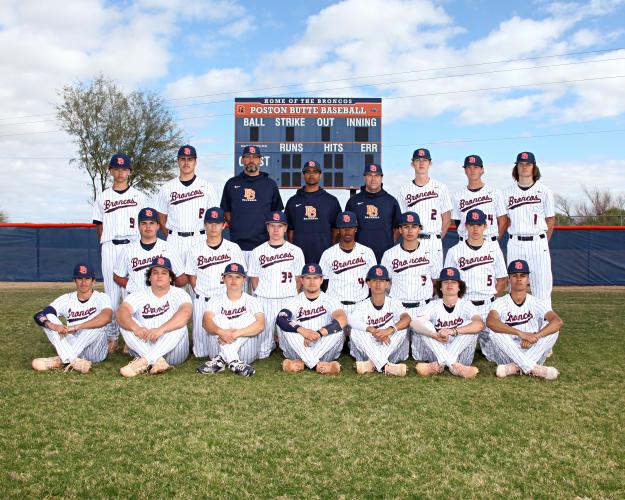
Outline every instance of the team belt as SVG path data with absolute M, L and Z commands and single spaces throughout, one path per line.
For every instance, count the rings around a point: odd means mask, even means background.
M 355 305 L 356 303 L 357 302 L 349 301 L 341 301 L 341 304 L 346 305 Z
M 545 234 L 539 234 L 541 235 L 531 236 L 512 236 L 513 240 L 515 238 L 520 241 L 532 241 L 536 238 L 540 238 L 543 239 L 546 237 Z
M 115 245 L 121 245 L 130 243 L 130 240 L 126 239 L 123 239 L 119 240 L 111 240 L 111 242 Z
M 420 306 L 423 302 L 424 305 L 429 303 L 432 299 L 428 299 L 423 301 L 417 302 L 402 302 L 402 305 L 407 308 L 416 308 Z
M 210 298 L 205 296 L 204 299 L 205 302 L 207 302 L 211 299 Z M 200 299 L 200 295 L 199 294 L 195 294 L 196 299 Z
M 435 236 L 437 239 L 441 239 L 441 235 L 439 234 L 434 235 L 430 234 L 422 234 L 420 233 L 418 237 L 421 239 L 429 239 Z
M 495 298 L 493 297 L 489 298 L 491 299 L 476 301 L 471 301 L 472 304 L 476 306 L 481 306 L 488 302 L 494 302 Z
M 183 237 L 189 237 L 194 235 L 196 233 L 194 232 L 177 232 L 177 235 Z M 205 230 L 201 230 L 200 229 L 199 234 L 205 234 Z
M 491 239 L 489 240 L 493 241 L 497 241 L 497 237 L 495 236 L 493 236 L 489 238 Z M 466 239 L 461 236 L 459 238 L 460 241 L 464 241 Z M 487 236 L 485 239 L 489 239 Z

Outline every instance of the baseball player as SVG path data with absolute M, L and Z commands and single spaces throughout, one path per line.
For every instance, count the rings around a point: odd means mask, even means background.
M 145 279 L 145 272 L 155 257 L 168 257 L 172 263 L 172 269 L 176 277 L 175 285 L 181 287 L 187 284 L 187 278 L 181 260 L 175 252 L 171 249 L 166 241 L 156 238 L 159 226 L 158 212 L 153 208 L 148 207 L 141 210 L 138 216 L 138 223 L 140 235 L 140 239 L 123 246 L 114 268 L 114 281 L 129 294 L 149 287 Z
M 93 209 L 93 219 L 101 245 L 102 271 L 105 292 L 110 297 L 114 315 L 113 319 L 107 328 L 108 334 L 108 353 L 116 352 L 118 346 L 119 328 L 115 319 L 115 313 L 123 296 L 123 290 L 114 280 L 114 266 L 124 246 L 135 240 L 139 239 L 138 222 L 138 213 L 145 204 L 145 199 L 143 194 L 129 185 L 128 179 L 131 171 L 131 160 L 127 155 L 119 153 L 112 155 L 109 165 L 109 171 L 113 179 L 113 185 L 97 195 Z
M 207 181 L 196 176 L 197 155 L 195 147 L 188 145 L 183 145 L 178 152 L 178 158 L 179 176 L 162 185 L 157 196 L 156 207 L 159 213 L 159 218 L 161 229 L 166 236 L 168 242 L 183 261 L 184 265 L 189 249 L 204 240 L 204 230 L 203 226 L 204 216 L 207 208 L 217 205 L 217 199 L 213 186 Z
M 377 265 L 369 269 L 366 278 L 368 287 L 370 291 L 370 298 L 357 304 L 348 319 L 351 329 L 350 337 L 353 345 L 353 353 L 356 359 L 356 371 L 360 374 L 375 372 L 383 372 L 387 375 L 405 376 L 407 372 L 407 364 L 397 362 L 407 360 L 409 353 L 409 343 L 407 334 L 410 318 L 400 301 L 385 296 L 390 282 L 388 270 L 383 266 Z
M 507 247 L 507 256 L 508 262 L 521 259 L 527 261 L 532 271 L 530 275 L 530 282 L 532 294 L 536 297 L 546 301 L 551 307 L 551 294 L 553 282 L 549 244 L 555 222 L 554 199 L 552 191 L 539 181 L 541 175 L 533 153 L 529 152 L 522 152 L 517 155 L 517 159 L 512 174 L 516 182 L 503 192 L 509 223 L 508 231 L 510 238 Z
M 250 268 L 248 272 L 254 295 L 259 298 L 265 315 L 265 328 L 260 337 L 260 346 L 259 359 L 267 358 L 275 347 L 274 333 L 276 317 L 286 300 L 296 295 L 301 287 L 301 281 L 298 275 L 304 264 L 304 256 L 300 248 L 285 240 L 285 235 L 287 228 L 287 222 L 284 212 L 276 211 L 268 214 L 266 225 L 269 237 L 269 241 L 260 245 L 253 250 L 249 257 Z
M 542 365 L 556 343 L 563 322 L 547 302 L 527 293 L 530 271 L 528 263 L 523 260 L 513 260 L 508 266 L 511 292 L 496 300 L 488 316 L 486 324 L 490 331 L 490 338 L 494 348 L 495 360 L 498 364 L 496 371 L 497 378 L 511 375 L 526 374 L 554 381 L 559 375 L 557 368 Z
M 191 248 L 187 257 L 185 271 L 193 288 L 193 353 L 195 357 L 208 357 L 214 358 L 218 355 L 219 347 L 214 336 L 208 336 L 202 326 L 205 309 L 210 298 L 224 294 L 226 289 L 223 279 L 223 273 L 227 265 L 235 262 L 240 263 L 245 262 L 244 254 L 236 243 L 224 239 L 222 234 L 225 226 L 225 218 L 223 210 L 217 206 L 208 209 L 204 217 L 204 225 L 206 233 L 206 240 Z
M 303 250 L 306 262 L 318 263 L 323 252 L 335 242 L 337 231 L 335 227 L 336 218 L 341 209 L 338 199 L 320 187 L 321 167 L 318 162 L 311 160 L 305 163 L 302 170 L 305 183 L 304 187 L 300 189 L 288 200 L 285 211 L 287 216 L 288 228 L 288 239 Z
M 462 281 L 460 271 L 453 267 L 444 267 L 435 286 L 439 299 L 425 307 L 422 315 L 411 322 L 412 329 L 419 334 L 416 342 L 413 343 L 413 358 L 417 360 L 429 360 L 428 364 L 420 362 L 416 364 L 416 372 L 423 377 L 442 373 L 446 366 L 453 375 L 465 378 L 475 378 L 479 372 L 478 368 L 471 366 L 474 355 L 479 332 L 484 328 L 484 323 L 475 307 L 463 297 L 467 285 Z
M 484 235 L 486 239 L 494 241 L 501 239 L 507 225 L 506 210 L 501 192 L 487 185 L 482 179 L 484 171 L 483 162 L 479 155 L 470 155 L 465 158 L 463 167 L 468 183 L 466 187 L 452 194 L 452 218 L 455 222 L 460 240 L 466 239 L 468 235 L 464 223 L 468 211 L 474 208 L 478 208 L 486 214 L 487 220 L 487 228 Z
M 338 214 L 336 221 L 336 226 L 339 232 L 339 241 L 323 252 L 319 263 L 324 275 L 324 279 L 328 280 L 327 292 L 330 296 L 339 300 L 348 314 L 352 311 L 355 304 L 367 298 L 368 294 L 368 289 L 366 285 L 366 276 L 369 269 L 377 263 L 375 255 L 371 249 L 361 244 L 356 242 L 355 236 L 357 231 L 358 223 L 357 217 L 353 212 L 345 211 Z
M 382 259 L 382 264 L 390 273 L 392 285 L 390 292 L 390 297 L 401 302 L 406 309 L 411 318 L 415 318 L 419 315 L 422 308 L 431 301 L 433 294 L 433 283 L 440 273 L 440 269 L 437 264 L 438 260 L 434 258 L 431 247 L 418 238 L 421 227 L 419 215 L 410 211 L 401 214 L 398 220 L 400 234 L 403 240 L 385 252 Z
M 414 151 L 412 158 L 412 166 L 415 172 L 415 179 L 401 187 L 399 200 L 401 212 L 414 211 L 419 215 L 423 230 L 419 234 L 419 238 L 427 241 L 432 249 L 432 255 L 439 269 L 443 266 L 443 253 L 442 240 L 446 235 L 451 219 L 451 211 L 452 207 L 447 185 L 429 177 L 429 171 L 432 163 L 430 151 L 422 147 Z
M 319 265 L 311 263 L 304 266 L 301 272 L 303 291 L 298 295 L 290 299 L 279 312 L 276 320 L 280 339 L 279 343 L 285 357 L 282 366 L 284 372 L 301 372 L 306 367 L 321 374 L 339 374 L 342 368 L 337 360 L 342 350 L 345 337 L 343 331 L 347 323 L 347 317 L 339 302 L 320 290 L 323 279 L 323 273 Z
M 246 275 L 244 267 L 238 263 L 234 262 L 227 265 L 223 273 L 223 278 L 226 288 L 226 292 L 210 299 L 203 318 L 203 324 L 207 335 L 216 346 L 217 354 L 213 359 L 204 363 L 197 368 L 198 373 L 211 374 L 223 371 L 226 366 L 237 375 L 248 377 L 255 374 L 255 369 L 249 364 L 257 359 L 258 351 L 257 337 L 264 329 L 264 313 L 258 300 L 243 291 Z
M 284 206 L 276 182 L 265 173 L 260 171 L 261 157 L 261 152 L 258 146 L 251 145 L 244 148 L 241 159 L 244 169 L 241 173 L 228 180 L 224 186 L 220 205 L 225 213 L 225 218 L 230 227 L 230 239 L 239 245 L 247 257 L 252 250 L 267 240 L 267 231 L 265 225 L 266 213 L 283 210 Z
M 173 365 L 178 365 L 185 361 L 189 353 L 189 345 L 187 323 L 192 315 L 191 299 L 185 291 L 172 286 L 175 279 L 170 260 L 166 257 L 155 257 L 146 273 L 146 280 L 151 287 L 146 290 L 141 290 L 129 295 L 120 306 L 118 315 L 121 332 L 131 354 L 138 357 L 120 369 L 120 374 L 127 378 L 146 373 L 157 374 L 166 371 Z
M 359 222 L 359 228 L 356 234 L 356 241 L 372 249 L 379 264 L 384 252 L 394 245 L 399 236 L 396 228 L 401 211 L 397 200 L 383 189 L 383 172 L 381 166 L 376 164 L 367 164 L 364 170 L 364 185 L 359 193 L 351 197 L 346 203 L 345 210 L 354 212 Z
M 468 235 L 466 239 L 458 243 L 447 252 L 445 266 L 459 269 L 463 280 L 466 285 L 466 294 L 464 298 L 469 301 L 475 306 L 484 323 L 496 297 L 505 291 L 507 283 L 507 275 L 505 261 L 498 242 L 491 239 L 486 239 L 485 235 L 489 226 L 487 215 L 481 209 L 473 209 L 466 212 L 465 229 Z M 492 354 L 487 331 L 483 330 L 480 334 L 479 339 L 482 352 L 488 360 L 492 360 Z
M 67 366 L 66 371 L 72 369 L 82 373 L 89 373 L 93 362 L 102 362 L 107 357 L 107 334 L 106 327 L 112 319 L 112 308 L 110 298 L 105 294 L 94 290 L 95 272 L 91 266 L 81 263 L 74 266 L 73 275 L 76 291 L 62 295 L 56 299 L 48 306 L 34 315 L 35 322 L 40 326 L 57 352 L 57 356 L 45 358 L 34 358 L 31 367 L 38 372 Z M 65 325 L 60 319 L 65 318 Z

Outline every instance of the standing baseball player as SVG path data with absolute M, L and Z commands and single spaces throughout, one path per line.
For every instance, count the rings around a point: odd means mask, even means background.
M 556 368 L 542 365 L 556 342 L 563 322 L 547 302 L 528 294 L 527 289 L 531 269 L 525 260 L 515 260 L 510 262 L 508 269 L 511 290 L 509 294 L 496 300 L 487 320 L 491 341 L 494 347 L 495 361 L 498 365 L 496 371 L 497 378 L 511 375 L 526 374 L 550 380 L 556 379 L 560 374 Z
M 107 334 L 106 327 L 112 319 L 112 309 L 110 299 L 107 295 L 94 290 L 95 270 L 87 264 L 78 264 L 74 267 L 73 276 L 76 291 L 62 295 L 56 299 L 48 306 L 34 315 L 34 320 L 40 326 L 57 352 L 57 356 L 45 358 L 35 358 L 32 362 L 33 370 L 44 371 L 67 366 L 66 370 L 72 369 L 82 373 L 89 373 L 93 362 L 102 362 L 107 357 Z M 60 319 L 65 318 L 65 325 Z
M 347 317 L 339 302 L 320 290 L 323 279 L 322 270 L 318 264 L 311 263 L 304 266 L 301 273 L 303 292 L 289 300 L 279 312 L 276 320 L 280 339 L 279 343 L 285 357 L 282 366 L 284 372 L 301 372 L 306 367 L 321 374 L 339 374 L 342 368 L 337 360 L 341 353 L 345 337 L 343 331 L 347 323 Z
M 156 203 L 160 222 L 161 229 L 166 236 L 168 242 L 183 261 L 184 265 L 189 250 L 195 245 L 203 241 L 205 232 L 203 226 L 204 216 L 207 208 L 217 205 L 217 199 L 213 186 L 207 181 L 196 176 L 197 156 L 196 149 L 189 145 L 183 145 L 178 152 L 178 158 L 179 176 L 162 185 L 158 194 Z
M 225 213 L 225 218 L 230 227 L 230 239 L 239 245 L 247 257 L 254 248 L 267 241 L 267 231 L 265 225 L 265 218 L 269 212 L 283 210 L 284 206 L 276 182 L 265 173 L 260 171 L 261 157 L 261 152 L 258 146 L 251 145 L 244 148 L 241 159 L 244 169 L 241 173 L 228 180 L 224 186 L 220 205 Z
M 303 250 L 306 262 L 318 263 L 323 252 L 336 241 L 336 234 L 335 223 L 337 215 L 341 210 L 338 199 L 320 187 L 321 167 L 318 162 L 311 160 L 305 163 L 302 170 L 305 182 L 304 188 L 299 189 L 287 202 L 286 211 L 288 226 L 288 239 Z
M 210 298 L 221 295 L 227 291 L 224 282 L 224 271 L 228 264 L 245 262 L 245 257 L 239 246 L 235 243 L 223 238 L 223 232 L 225 225 L 225 218 L 223 210 L 218 207 L 210 207 L 204 217 L 204 225 L 206 233 L 206 240 L 191 248 L 187 257 L 185 271 L 193 288 L 193 353 L 195 357 L 216 357 L 219 351 L 219 347 L 214 336 L 207 335 L 202 326 L 205 309 Z
M 172 269 L 176 277 L 175 285 L 181 287 L 187 284 L 187 278 L 181 260 L 175 252 L 171 250 L 167 242 L 157 238 L 157 234 L 159 226 L 158 212 L 153 208 L 148 207 L 141 210 L 138 216 L 140 239 L 123 246 L 114 268 L 114 281 L 129 294 L 149 288 L 145 278 L 145 273 L 155 257 L 168 257 L 172 263 Z
M 475 378 L 479 372 L 478 368 L 471 366 L 474 355 L 479 332 L 485 327 L 479 313 L 471 303 L 463 298 L 467 285 L 462 281 L 460 271 L 453 267 L 444 267 L 435 286 L 439 299 L 425 307 L 422 315 L 411 322 L 412 329 L 419 334 L 413 345 L 413 358 L 417 360 L 428 360 L 428 363 L 417 362 L 416 370 L 419 375 L 426 376 L 442 373 L 446 366 L 453 375 L 465 378 Z
M 370 294 L 370 298 L 358 303 L 350 314 L 348 319 L 351 329 L 352 352 L 356 359 L 356 370 L 359 375 L 376 371 L 383 372 L 387 375 L 405 376 L 407 372 L 407 364 L 397 362 L 407 360 L 409 353 L 409 343 L 407 334 L 410 318 L 400 301 L 386 296 L 390 281 L 388 270 L 383 266 L 377 265 L 368 270 L 366 279 Z
M 381 166 L 376 164 L 367 164 L 364 170 L 364 185 L 359 193 L 351 197 L 346 203 L 345 210 L 354 212 L 359 222 L 359 228 L 356 234 L 356 241 L 372 249 L 379 264 L 384 252 L 393 246 L 399 235 L 396 228 L 401 212 L 397 200 L 383 189 L 383 174 Z
M 419 234 L 419 238 L 427 241 L 432 249 L 432 254 L 439 269 L 443 266 L 443 253 L 442 240 L 445 236 L 451 221 L 451 211 L 452 207 L 447 185 L 429 177 L 429 172 L 432 162 L 430 151 L 422 147 L 414 151 L 412 158 L 412 164 L 415 174 L 414 180 L 401 187 L 399 201 L 402 212 L 413 211 L 418 214 L 422 225 L 422 230 Z
M 455 222 L 460 240 L 466 239 L 468 235 L 464 223 L 468 211 L 478 207 L 487 216 L 487 226 L 484 236 L 487 240 L 496 241 L 502 237 L 507 225 L 506 210 L 501 192 L 484 183 L 482 177 L 484 172 L 483 161 L 479 155 L 470 155 L 465 158 L 463 167 L 468 183 L 466 187 L 452 194 L 452 218 Z
M 93 219 L 101 245 L 102 271 L 105 291 L 110 298 L 113 311 L 113 319 L 107 328 L 108 332 L 108 353 L 116 352 L 118 346 L 119 328 L 115 319 L 115 313 L 123 296 L 123 290 L 114 280 L 114 269 L 117 259 L 124 247 L 132 241 L 139 239 L 138 219 L 138 213 L 145 204 L 145 199 L 143 194 L 129 185 L 129 178 L 131 171 L 131 160 L 127 155 L 119 153 L 112 155 L 109 165 L 109 171 L 113 179 L 113 185 L 97 195 L 93 209 Z
M 511 175 L 517 182 L 503 192 L 509 223 L 508 232 L 510 237 L 507 247 L 507 256 L 508 262 L 521 259 L 527 261 L 532 271 L 530 275 L 530 282 L 532 294 L 536 297 L 546 301 L 551 307 L 551 294 L 553 282 L 549 244 L 555 222 L 554 199 L 552 191 L 539 181 L 541 175 L 533 153 L 529 152 L 522 152 L 517 155 L 517 159 Z
M 141 290 L 129 295 L 120 306 L 118 316 L 122 335 L 132 355 L 137 357 L 127 365 L 120 369 L 120 374 L 127 378 L 146 373 L 157 374 L 166 371 L 173 365 L 178 365 L 185 361 L 189 353 L 189 344 L 187 324 L 192 315 L 191 299 L 185 291 L 172 286 L 175 279 L 170 260 L 165 257 L 156 257 L 146 272 L 146 280 L 151 287 L 146 290 Z
M 258 346 L 257 337 L 264 329 L 264 313 L 258 300 L 243 291 L 246 275 L 244 267 L 238 263 L 234 262 L 227 265 L 223 273 L 223 278 L 227 292 L 210 299 L 203 318 L 205 333 L 217 347 L 217 355 L 197 368 L 198 372 L 204 374 L 214 374 L 223 371 L 226 366 L 237 375 L 248 377 L 255 374 L 255 370 L 250 364 L 258 358 Z
M 466 285 L 466 294 L 463 298 L 469 301 L 475 306 L 484 323 L 497 296 L 505 292 L 507 281 L 507 275 L 505 261 L 498 242 L 491 239 L 486 239 L 485 235 L 489 226 L 487 215 L 481 209 L 473 209 L 466 212 L 465 229 L 468 235 L 466 239 L 458 243 L 447 252 L 445 266 L 459 269 L 463 280 Z M 482 352 L 488 360 L 492 360 L 492 352 L 488 336 L 488 332 L 485 330 L 480 333 L 479 339 Z
M 263 359 L 269 356 L 275 345 L 274 333 L 276 317 L 286 300 L 296 295 L 301 287 L 299 272 L 304 264 L 304 256 L 300 248 L 285 240 L 287 225 L 286 217 L 284 212 L 276 211 L 268 214 L 266 225 L 269 237 L 269 241 L 260 245 L 253 250 L 249 257 L 250 268 L 248 273 L 255 296 L 259 298 L 265 315 L 265 328 L 260 337 L 260 347 L 259 358 Z

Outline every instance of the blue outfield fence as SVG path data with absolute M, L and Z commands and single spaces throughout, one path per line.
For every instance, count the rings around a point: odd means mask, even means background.
M 0 224 L 0 281 L 13 281 L 20 282 L 40 281 L 59 282 L 68 281 L 76 262 L 84 261 L 94 266 L 98 280 L 102 279 L 100 263 L 100 248 L 95 227 L 91 224 Z M 625 285 L 625 227 L 617 226 L 557 226 L 550 244 L 555 285 Z M 458 241 L 457 233 L 452 228 L 443 242 L 445 252 Z M 501 242 L 505 254 L 507 238 Z

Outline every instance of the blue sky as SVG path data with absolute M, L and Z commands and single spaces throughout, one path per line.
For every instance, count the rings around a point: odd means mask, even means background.
M 383 97 L 383 163 L 386 187 L 394 195 L 411 176 L 409 161 L 413 148 L 428 146 L 434 159 L 431 175 L 447 183 L 452 191 L 463 186 L 462 158 L 477 153 L 485 160 L 487 181 L 503 189 L 510 181 L 510 170 L 516 154 L 523 149 L 535 152 L 545 180 L 557 193 L 574 200 L 583 199 L 583 188 L 609 189 L 625 194 L 623 140 L 625 133 L 625 2 L 602 0 L 571 2 L 354 0 L 315 2 L 209 0 L 65 1 L 4 0 L 0 6 L 0 139 L 2 146 L 0 179 L 5 191 L 0 206 L 14 222 L 83 222 L 91 219 L 87 176 L 68 164 L 74 153 L 70 138 L 58 130 L 52 114 L 58 88 L 79 79 L 86 81 L 101 71 L 127 89 L 141 88 L 161 91 L 199 156 L 199 175 L 212 178 L 219 192 L 233 170 L 233 97 L 298 95 Z M 273 91 L 254 90 L 293 84 Z M 347 193 L 337 193 L 342 202 Z

